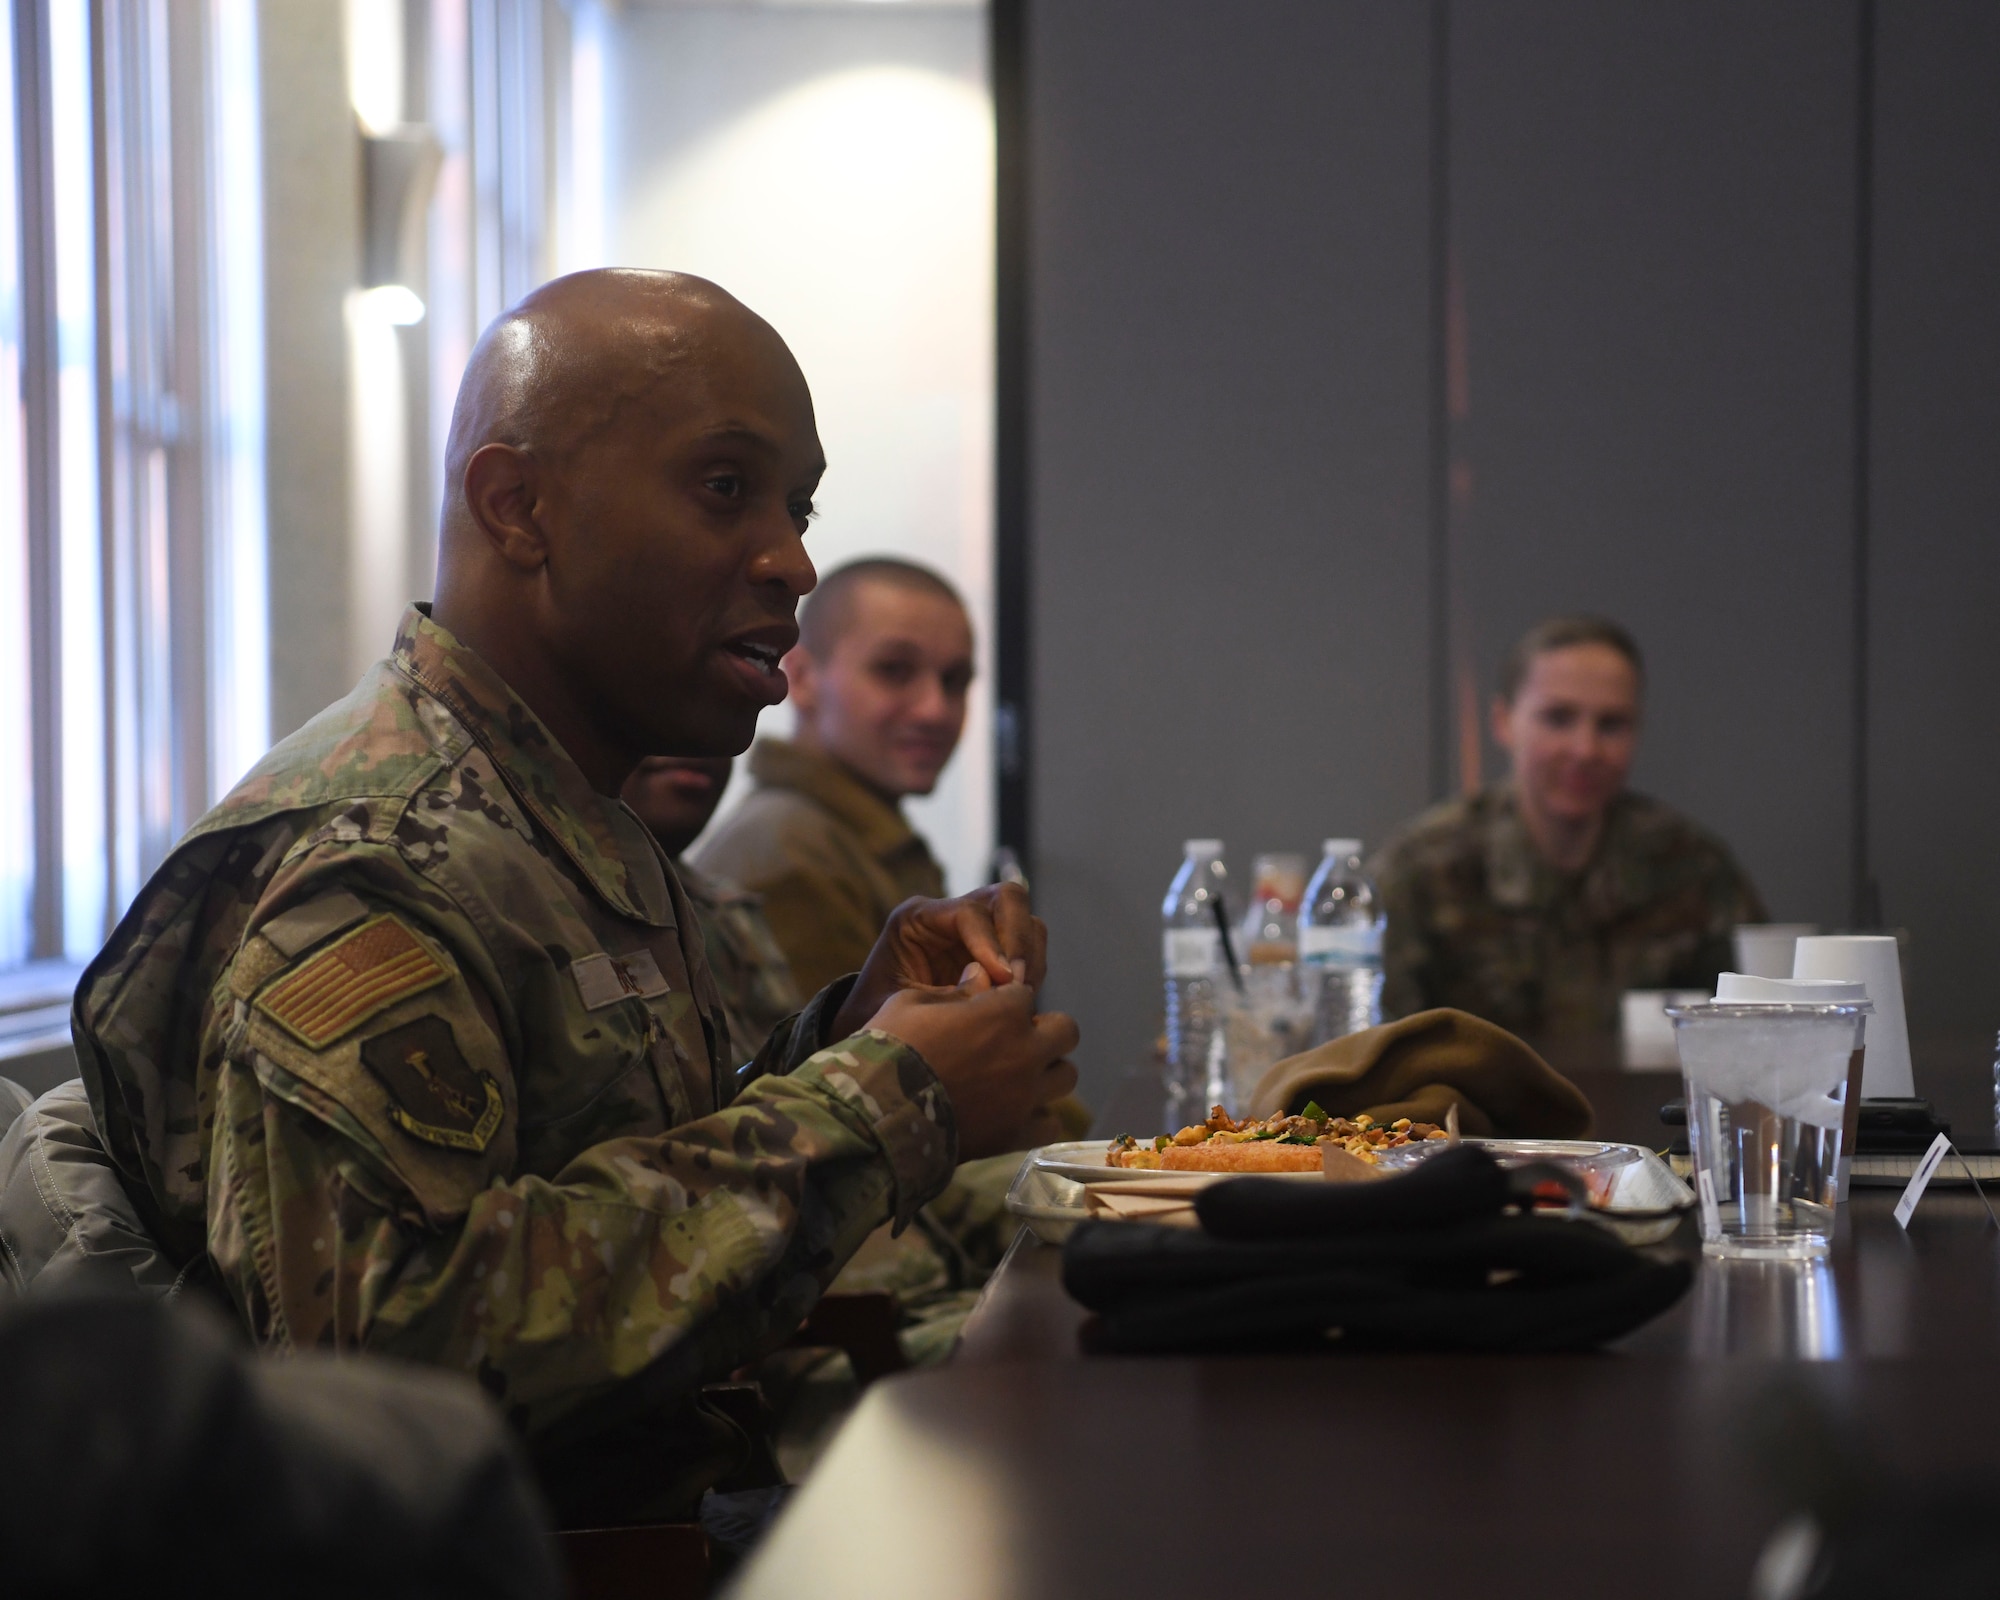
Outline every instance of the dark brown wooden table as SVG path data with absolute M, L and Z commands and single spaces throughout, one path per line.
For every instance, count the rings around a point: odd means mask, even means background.
M 2000 1466 L 2000 1235 L 1970 1190 L 1931 1191 L 1907 1234 L 1892 1219 L 1893 1191 L 1856 1191 L 1827 1260 L 1807 1267 L 1701 1262 L 1693 1292 L 1670 1313 L 1600 1355 L 1557 1357 L 1084 1358 L 1075 1338 L 1083 1314 L 1059 1286 L 1060 1253 L 1023 1235 L 993 1281 L 949 1366 L 877 1384 L 734 1591 L 745 1597 L 853 1596 L 1060 1600 L 1130 1593 L 1148 1600 L 1245 1594 L 1743 1596 L 1764 1541 L 1797 1503 L 1785 1467 L 1819 1448 L 1800 1432 L 1800 1406 L 1851 1436 L 1872 1468 L 1918 1478 Z M 1968 1042 L 1918 1052 L 1918 1082 L 1970 1142 L 1991 1139 L 1991 1063 Z M 1676 1075 L 1587 1072 L 1568 1062 L 1610 1137 L 1663 1144 L 1657 1108 L 1680 1091 Z

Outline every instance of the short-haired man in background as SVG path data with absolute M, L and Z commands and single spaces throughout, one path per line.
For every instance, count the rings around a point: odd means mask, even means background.
M 1528 632 L 1509 655 L 1491 712 L 1492 735 L 1511 758 L 1508 780 L 1429 810 L 1386 847 L 1375 866 L 1386 912 L 1384 1011 L 1397 1017 L 1435 1006 L 1458 1006 L 1520 1033 L 1543 1038 L 1616 1031 L 1621 993 L 1630 989 L 1705 988 L 1731 963 L 1731 929 L 1766 915 L 1754 888 L 1723 844 L 1687 818 L 1625 786 L 1637 748 L 1644 675 L 1639 649 L 1627 630 L 1601 617 L 1551 618 Z
M 757 788 L 689 852 L 699 872 L 754 892 L 801 990 L 833 981 L 863 961 L 896 907 L 911 896 L 939 897 L 946 890 L 942 869 L 900 808 L 904 797 L 931 793 L 962 735 L 975 664 L 973 628 L 963 600 L 944 578 L 923 566 L 890 557 L 851 562 L 825 575 L 799 611 L 800 639 L 782 662 L 796 716 L 794 739 L 759 738 L 747 758 Z M 890 1291 L 905 1309 L 905 1351 L 913 1361 L 940 1358 L 1013 1230 L 1001 1204 L 1015 1163 L 997 1158 L 966 1165 L 899 1240 L 879 1230 L 845 1270 L 835 1289 Z M 1073 1096 L 1050 1106 L 1041 1136 L 1052 1139 L 1081 1134 L 1089 1116 Z
M 895 907 L 910 896 L 942 896 L 944 877 L 927 844 L 901 813 L 903 798 L 932 792 L 962 733 L 974 667 L 973 629 L 962 600 L 944 578 L 914 563 L 877 557 L 851 563 L 825 576 L 800 610 L 800 641 L 782 662 L 797 720 L 793 740 L 758 739 L 748 759 L 757 788 L 693 853 L 697 867 L 757 892 L 798 982 L 807 992 L 859 967 Z

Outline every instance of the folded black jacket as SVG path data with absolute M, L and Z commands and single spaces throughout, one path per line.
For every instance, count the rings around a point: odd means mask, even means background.
M 1117 1352 L 1244 1351 L 1351 1348 L 1423 1351 L 1555 1351 L 1588 1348 L 1617 1338 L 1675 1303 L 1691 1282 L 1692 1266 L 1682 1258 L 1633 1249 L 1590 1221 L 1513 1211 L 1515 1184 L 1483 1152 L 1465 1146 L 1432 1158 L 1408 1176 L 1355 1185 L 1323 1185 L 1251 1176 L 1202 1190 L 1197 1206 L 1202 1232 L 1123 1222 L 1084 1223 L 1065 1245 L 1063 1275 L 1067 1292 L 1097 1314 L 1084 1333 L 1088 1349 Z

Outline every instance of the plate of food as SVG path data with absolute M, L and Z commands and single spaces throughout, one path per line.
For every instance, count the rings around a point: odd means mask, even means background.
M 1191 1192 L 1223 1175 L 1256 1173 L 1309 1180 L 1388 1178 L 1406 1171 L 1453 1140 L 1448 1130 L 1424 1124 L 1333 1118 L 1311 1105 L 1295 1117 L 1237 1121 L 1217 1112 L 1173 1136 L 1077 1141 L 1038 1148 L 1025 1159 L 1005 1205 L 1045 1241 L 1057 1242 L 1091 1213 L 1085 1190 L 1092 1185 L 1121 1185 L 1156 1195 L 1183 1185 Z M 1569 1174 L 1571 1181 L 1537 1194 L 1535 1205 L 1571 1209 L 1634 1244 L 1652 1244 L 1669 1236 L 1694 1200 L 1691 1192 L 1654 1152 L 1642 1146 L 1586 1140 L 1494 1139 L 1470 1139 L 1508 1166 L 1545 1165 Z
M 1402 1119 L 1383 1125 L 1365 1114 L 1354 1118 L 1334 1117 L 1311 1102 L 1301 1112 L 1262 1119 L 1233 1119 L 1218 1105 L 1205 1122 L 1186 1126 L 1174 1134 L 1142 1138 L 1126 1134 L 1110 1141 L 1077 1141 L 1043 1147 L 1031 1153 L 1030 1162 L 1040 1169 L 1082 1184 L 1144 1175 L 1239 1173 L 1324 1176 L 1326 1159 L 1322 1146 L 1331 1146 L 1369 1167 L 1413 1145 L 1450 1138 L 1444 1127 Z

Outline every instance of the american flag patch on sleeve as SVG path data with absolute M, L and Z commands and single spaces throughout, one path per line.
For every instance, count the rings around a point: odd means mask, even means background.
M 394 914 L 382 914 L 366 922 L 266 988 L 255 1006 L 310 1049 L 320 1051 L 392 1004 L 446 980 L 451 974 Z

